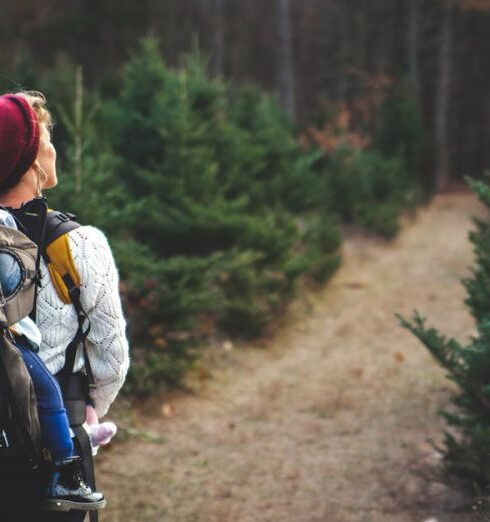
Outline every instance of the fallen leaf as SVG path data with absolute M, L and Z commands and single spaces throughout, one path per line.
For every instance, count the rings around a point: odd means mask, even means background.
M 401 363 L 405 362 L 406 359 L 404 354 L 398 351 L 394 353 L 394 357 L 397 362 Z
M 364 370 L 363 368 L 357 367 L 352 369 L 352 374 L 355 378 L 359 379 L 363 376 Z
M 366 288 L 367 285 L 365 284 L 366 283 L 353 281 L 354 282 L 349 282 L 345 283 L 344 287 L 351 289 L 358 290 Z

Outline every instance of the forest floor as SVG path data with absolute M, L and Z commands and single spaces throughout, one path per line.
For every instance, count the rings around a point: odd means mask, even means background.
M 257 343 L 233 346 L 229 341 L 210 349 L 193 385 L 195 393 L 153 400 L 129 413 L 121 407 L 114 409 L 120 423 L 132 435 L 101 452 L 98 458 L 99 487 L 108 496 L 108 507 L 101 515 L 101 522 L 167 521 L 172 522 L 461 522 L 490 520 L 490 514 L 458 509 L 465 498 L 439 480 L 441 457 L 429 440 L 441 442 L 444 424 L 437 411 L 448 404 L 452 386 L 443 372 L 413 336 L 399 327 L 395 312 L 410 316 L 415 307 L 443 332 L 463 341 L 475 328 L 464 305 L 464 291 L 459 279 L 468 274 L 473 254 L 467 235 L 472 226 L 471 217 L 485 212 L 468 192 L 442 195 L 407 221 L 399 238 L 390 243 L 350 233 L 343 247 L 343 266 L 324 289 L 305 290 L 291 306 L 274 335 Z

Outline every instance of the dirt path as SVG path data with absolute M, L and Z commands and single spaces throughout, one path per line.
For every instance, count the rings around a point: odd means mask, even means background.
M 427 439 L 441 439 L 443 424 L 436 411 L 447 402 L 450 387 L 442 372 L 415 339 L 399 327 L 393 313 L 409 314 L 416 307 L 445 332 L 462 339 L 474 328 L 463 304 L 464 292 L 458 280 L 467 273 L 472 257 L 466 234 L 471 226 L 470 216 L 483 212 L 471 195 L 460 194 L 441 197 L 409 223 L 395 243 L 388 244 L 355 236 L 346 242 L 343 267 L 323 291 L 307 294 L 294 304 L 282 329 L 268 344 L 267 349 L 251 345 L 216 353 L 214 377 L 203 384 L 195 397 L 174 398 L 169 404 L 153 407 L 153 416 L 133 415 L 121 423 L 148 434 L 117 445 L 99 457 L 100 482 L 111 503 L 101 517 L 102 522 L 168 521 L 175 522 L 372 522 L 422 522 L 433 517 L 439 522 L 485 521 L 485 516 L 449 513 L 445 508 L 448 502 L 457 501 L 441 484 L 428 478 L 440 460 Z

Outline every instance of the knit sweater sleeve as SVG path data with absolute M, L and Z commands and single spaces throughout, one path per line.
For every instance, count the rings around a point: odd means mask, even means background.
M 81 303 L 90 320 L 91 328 L 87 340 L 87 347 L 96 385 L 96 389 L 92 393 L 97 413 L 100 417 L 105 414 L 122 386 L 128 370 L 129 363 L 128 344 L 125 333 L 126 324 L 124 318 L 118 289 L 119 277 L 107 239 L 101 231 L 93 227 L 84 226 L 69 232 L 68 237 L 73 258 L 81 279 Z

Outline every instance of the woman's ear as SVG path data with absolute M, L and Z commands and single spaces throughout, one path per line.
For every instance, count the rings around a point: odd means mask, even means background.
M 36 160 L 33 165 L 35 171 L 37 176 L 38 176 L 38 184 L 42 187 L 44 186 L 47 181 L 48 177 L 47 173 L 45 171 L 40 165 L 37 160 Z
M 48 179 L 48 177 L 45 171 L 44 170 L 36 160 L 33 165 L 33 169 L 35 173 L 36 177 L 36 190 L 37 196 L 42 196 L 42 190 L 44 187 Z

